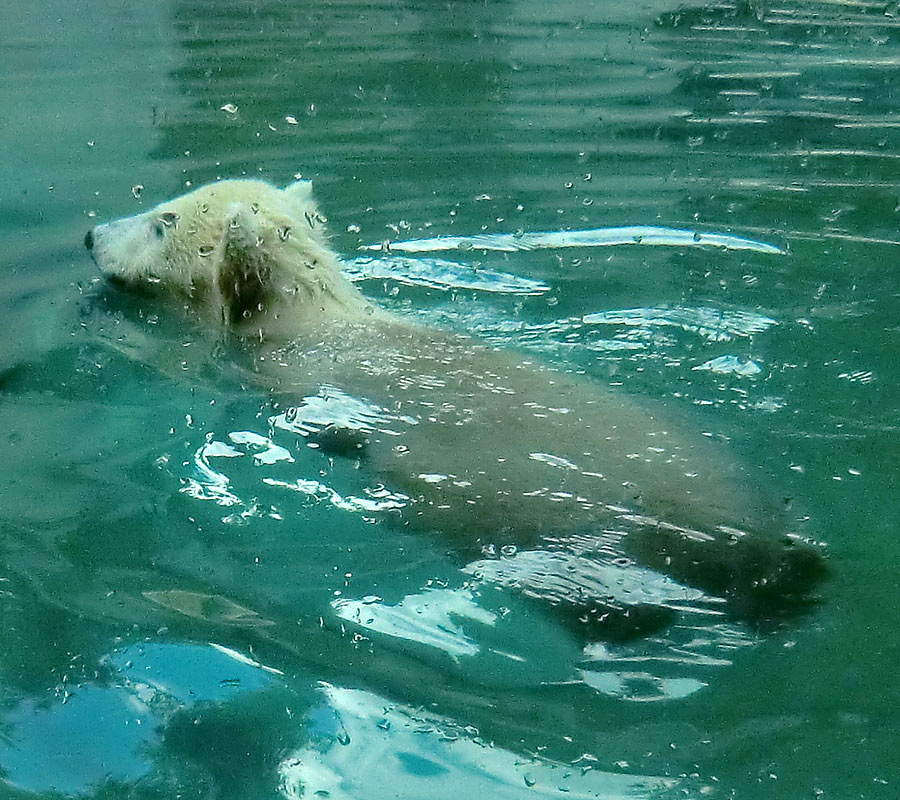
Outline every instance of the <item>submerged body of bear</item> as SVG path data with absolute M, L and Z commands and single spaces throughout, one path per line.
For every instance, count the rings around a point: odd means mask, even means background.
M 85 240 L 101 270 L 114 281 L 157 291 L 254 345 L 259 378 L 276 391 L 301 398 L 328 386 L 366 400 L 374 411 L 355 437 L 333 427 L 320 433 L 323 449 L 357 453 L 385 485 L 408 500 L 399 513 L 403 523 L 443 533 L 470 562 L 489 552 L 518 553 L 495 570 L 488 560 L 477 561 L 480 573 L 571 609 L 573 617 L 610 636 L 639 632 L 644 624 L 639 591 L 633 600 L 577 584 L 579 572 L 589 573 L 589 564 L 640 565 L 726 600 L 733 616 L 756 622 L 775 619 L 803 605 L 815 591 L 824 569 L 820 551 L 787 533 L 783 510 L 755 488 L 749 475 L 710 440 L 673 429 L 671 423 L 624 396 L 473 339 L 418 326 L 372 305 L 341 275 L 336 257 L 328 248 L 308 182 L 298 182 L 281 191 L 262 181 L 237 180 L 208 185 L 138 216 L 95 227 Z M 536 571 L 522 552 L 554 553 Z M 561 570 L 556 583 L 540 571 Z

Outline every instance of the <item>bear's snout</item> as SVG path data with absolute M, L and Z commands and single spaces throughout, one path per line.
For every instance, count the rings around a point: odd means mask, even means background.
M 88 230 L 84 237 L 84 245 L 88 250 L 92 250 L 94 245 L 94 237 L 93 230 Z

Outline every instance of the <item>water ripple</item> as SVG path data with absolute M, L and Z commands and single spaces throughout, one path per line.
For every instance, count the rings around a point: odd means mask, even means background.
M 747 337 L 764 331 L 777 324 L 776 320 L 754 312 L 739 310 L 722 310 L 706 307 L 675 306 L 671 308 L 641 308 L 617 310 L 587 314 L 582 319 L 583 323 L 595 325 L 619 325 L 640 327 L 677 327 L 697 334 L 712 341 L 728 341 L 735 337 Z

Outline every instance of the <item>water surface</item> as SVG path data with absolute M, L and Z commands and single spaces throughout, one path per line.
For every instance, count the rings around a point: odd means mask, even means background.
M 898 793 L 897 481 L 897 226 L 900 195 L 896 70 L 900 53 L 900 14 L 894 4 L 814 2 L 681 5 L 655 0 L 626 4 L 506 0 L 490 3 L 84 2 L 43 1 L 0 9 L 0 159 L 7 166 L 0 194 L 0 498 L 0 702 L 4 796 L 166 797 L 555 797 L 890 798 Z M 673 625 L 626 642 L 582 642 L 522 598 L 475 582 L 442 541 L 384 523 L 396 498 L 350 460 L 309 449 L 292 407 L 314 420 L 328 391 L 290 402 L 247 378 L 217 335 L 140 300 L 105 291 L 81 241 L 95 221 L 131 214 L 215 178 L 252 175 L 285 185 L 298 173 L 313 180 L 337 250 L 368 296 L 420 322 L 475 334 L 646 402 L 660 403 L 687 428 L 724 441 L 760 484 L 782 495 L 800 532 L 824 544 L 833 570 L 820 605 L 784 627 L 759 632 L 695 603 Z M 673 602 L 672 587 L 632 571 L 633 588 Z M 366 418 L 357 398 L 330 395 L 345 422 Z M 452 248 L 389 246 L 455 236 Z

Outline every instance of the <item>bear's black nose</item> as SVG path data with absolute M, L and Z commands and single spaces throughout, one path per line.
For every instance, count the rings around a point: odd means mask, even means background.
M 85 235 L 84 240 L 84 245 L 88 250 L 92 250 L 94 243 L 94 238 L 93 233 L 90 229 Z

